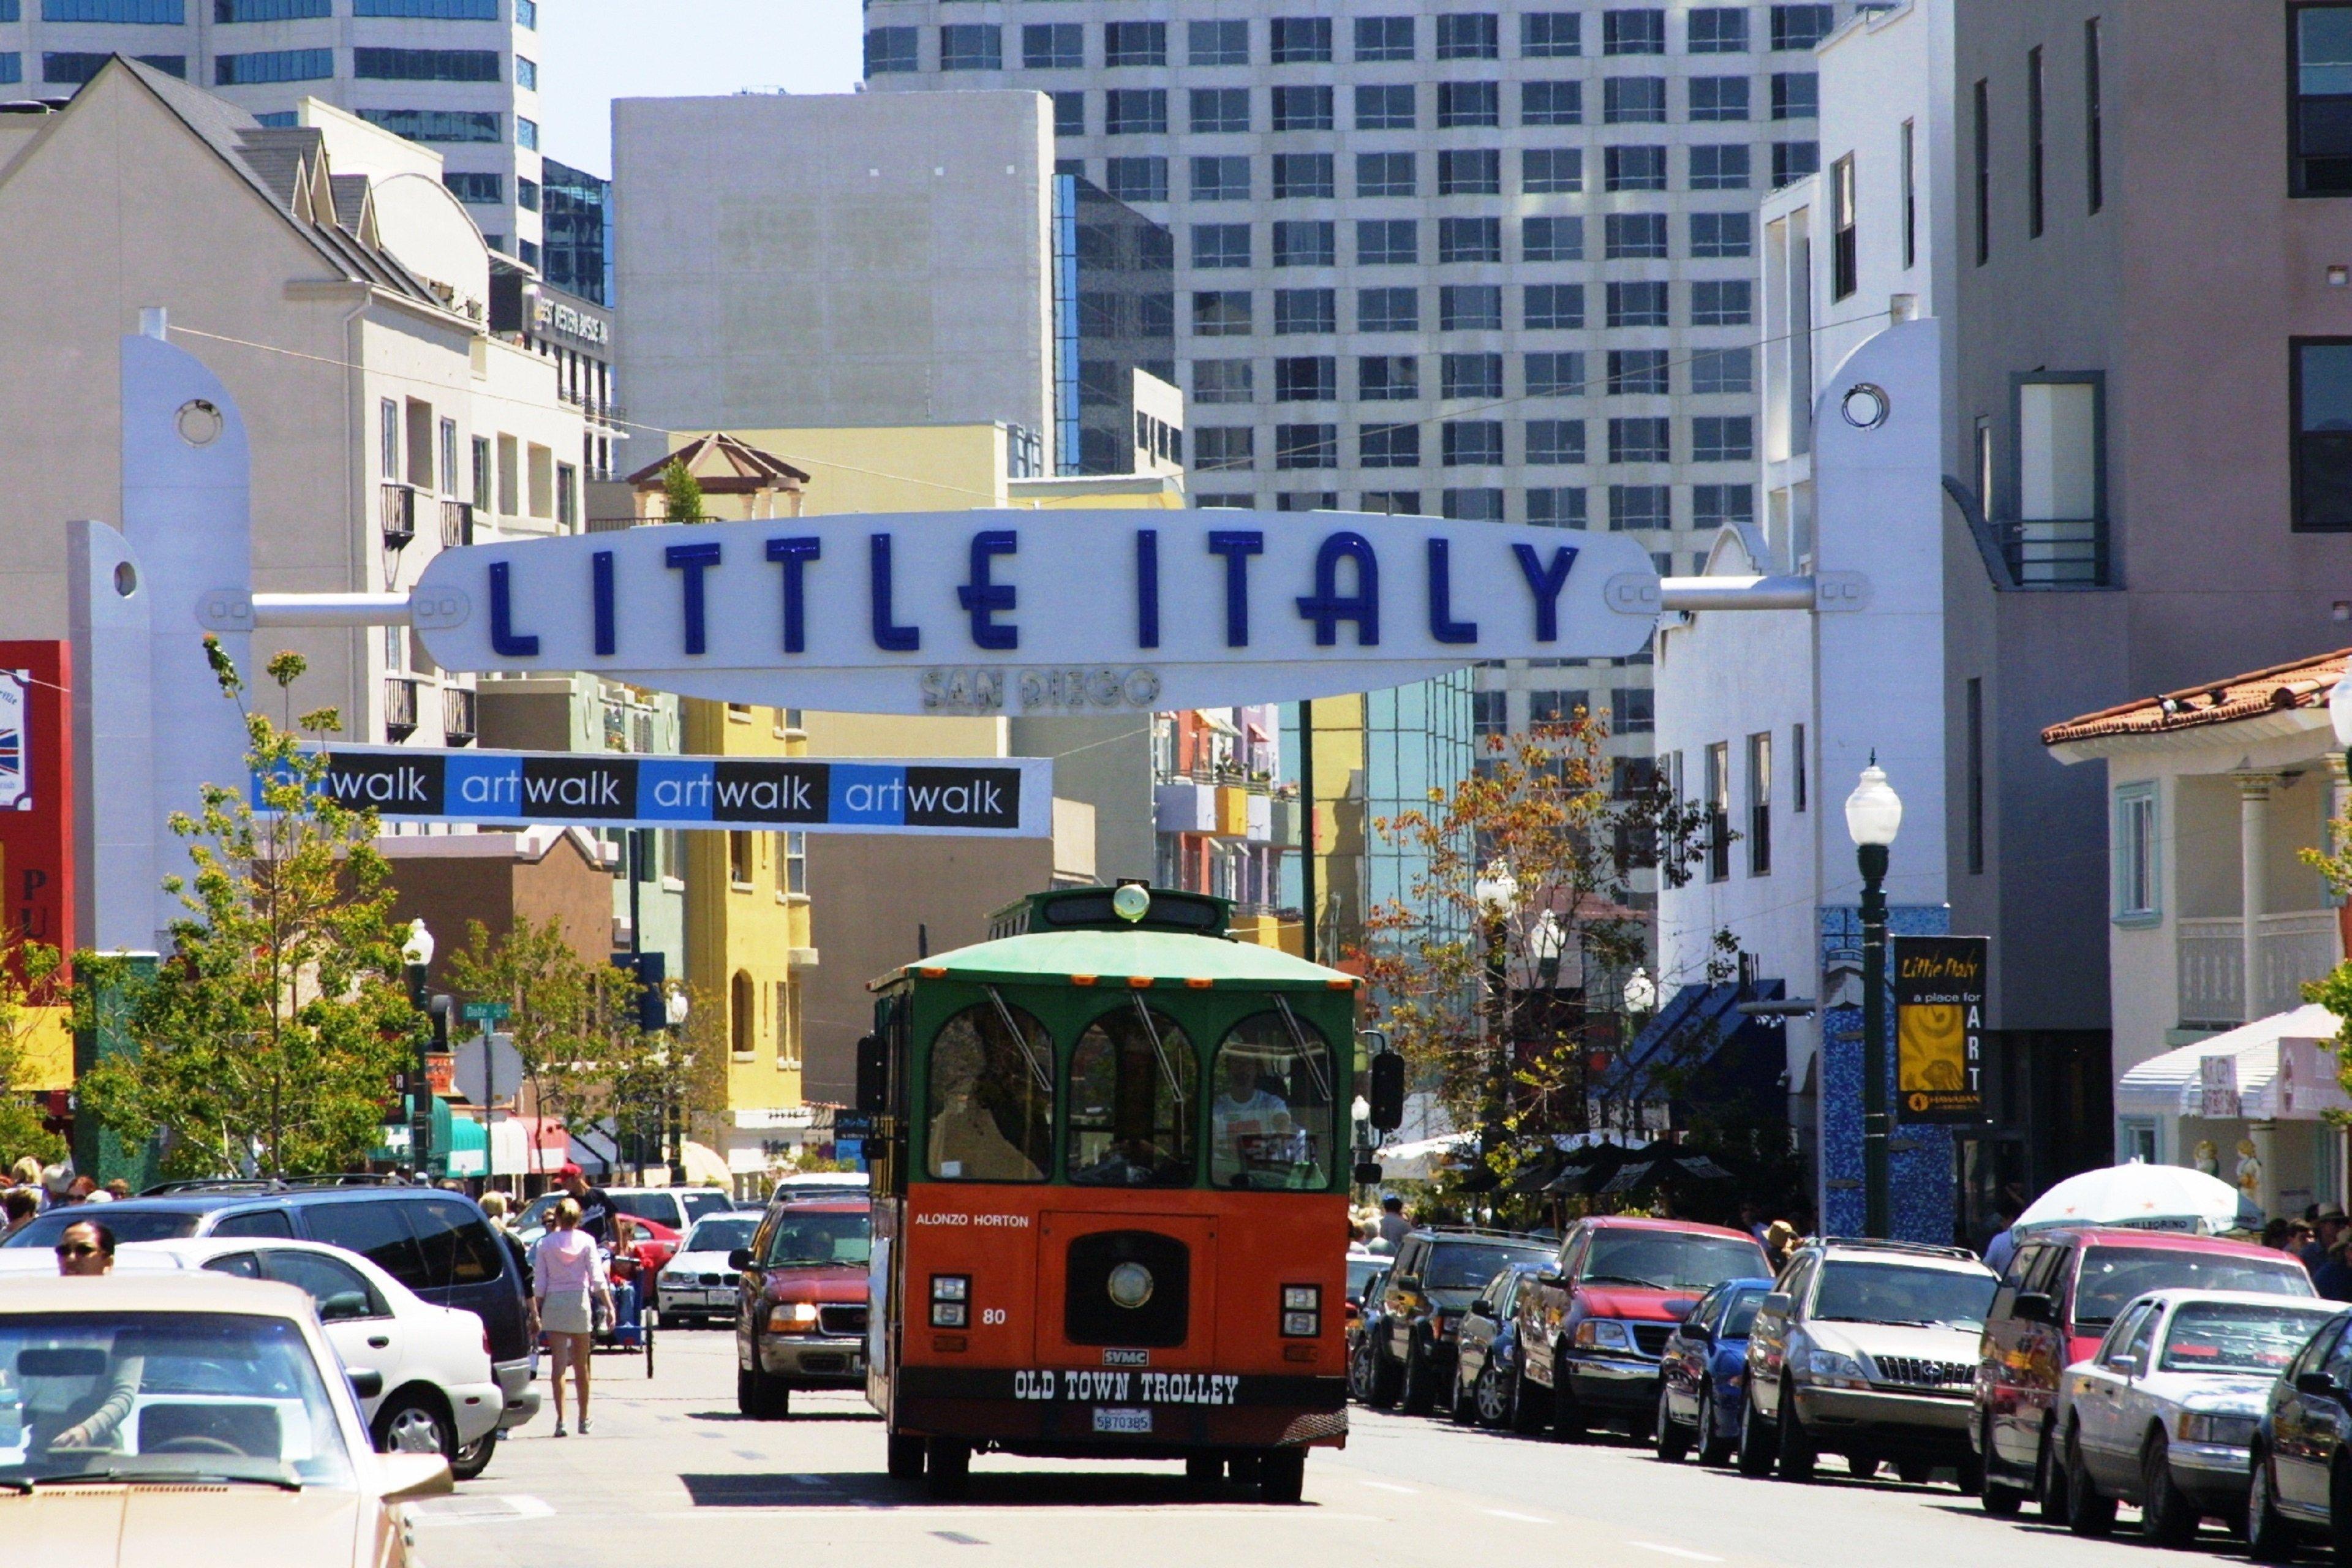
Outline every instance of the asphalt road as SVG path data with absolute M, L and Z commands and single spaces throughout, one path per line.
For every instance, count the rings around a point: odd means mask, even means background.
M 1301 1507 L 1265 1507 L 1238 1491 L 1193 1495 L 1173 1464 L 1068 1464 L 987 1455 L 975 1461 L 970 1499 L 942 1505 L 883 1475 L 883 1428 L 856 1394 L 796 1394 L 791 1420 L 748 1422 L 734 1412 L 731 1347 L 725 1331 L 677 1330 L 661 1335 L 655 1380 L 637 1358 L 598 1357 L 593 1435 L 553 1439 L 548 1415 L 506 1440 L 485 1477 L 419 1509 L 417 1542 L 430 1568 L 660 1568 L 687 1562 L 751 1561 L 761 1550 L 825 1551 L 830 1562 L 937 1563 L 944 1552 L 999 1554 L 1005 1563 L 1225 1567 L 1237 1561 L 1332 1563 L 1397 1551 L 1401 1532 L 1416 1562 L 1453 1564 L 1538 1556 L 1592 1568 L 1674 1568 L 1677 1563 L 1818 1568 L 1824 1563 L 1932 1568 L 2147 1563 L 2126 1515 L 2114 1542 L 2088 1542 L 2022 1521 L 1994 1521 L 1950 1488 L 1831 1479 L 1808 1486 L 1742 1479 L 1731 1471 L 1664 1465 L 1623 1441 L 1569 1446 L 1356 1410 L 1347 1449 L 1315 1451 Z M 2198 1556 L 2242 1555 L 2242 1549 L 2214 1529 Z

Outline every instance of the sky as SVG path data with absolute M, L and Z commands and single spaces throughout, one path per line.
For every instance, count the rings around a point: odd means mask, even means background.
M 552 158 L 596 174 L 610 176 L 610 103 L 617 97 L 707 96 L 779 88 L 793 93 L 850 92 L 862 75 L 862 10 L 858 0 L 547 0 L 541 9 L 542 150 Z

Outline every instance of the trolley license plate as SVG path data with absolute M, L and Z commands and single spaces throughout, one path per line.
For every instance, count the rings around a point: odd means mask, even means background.
M 1097 1433 L 1115 1434 L 1150 1434 L 1153 1429 L 1153 1413 L 1149 1407 L 1097 1407 L 1092 1412 L 1093 1430 Z

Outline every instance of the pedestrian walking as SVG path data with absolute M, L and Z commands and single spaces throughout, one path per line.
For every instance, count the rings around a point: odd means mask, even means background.
M 534 1331 L 545 1331 L 550 1344 L 556 1437 L 565 1436 L 563 1395 L 566 1370 L 574 1375 L 579 1431 L 590 1433 L 590 1373 L 596 1308 L 600 1303 L 608 1319 L 613 1308 L 596 1242 L 583 1227 L 580 1204 L 569 1196 L 558 1202 L 551 1215 L 552 1226 L 541 1238 L 534 1254 L 532 1317 Z
M 575 1201 L 580 1212 L 579 1225 L 599 1246 L 610 1247 L 616 1239 L 613 1221 L 616 1211 L 609 1195 L 603 1188 L 590 1184 L 579 1164 L 567 1163 L 558 1170 L 559 1182 Z
M 1786 1220 L 1775 1219 L 1766 1226 L 1763 1243 L 1772 1269 L 1777 1277 L 1801 1239 L 1795 1227 Z
M 1392 1248 L 1399 1244 L 1411 1233 L 1412 1226 L 1405 1216 L 1402 1198 L 1394 1194 L 1383 1196 L 1379 1228 L 1380 1237 Z

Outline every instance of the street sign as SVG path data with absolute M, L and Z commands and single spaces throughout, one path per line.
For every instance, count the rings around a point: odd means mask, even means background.
M 1897 1121 L 1906 1123 L 1977 1123 L 1984 1119 L 1982 1032 L 1989 948 L 1987 937 L 1894 937 L 1893 941 L 1897 1045 Z
M 863 1140 L 876 1136 L 875 1117 L 870 1113 L 845 1110 L 835 1110 L 833 1121 L 833 1131 L 836 1142 L 848 1139 Z
M 411 598 L 414 626 L 437 666 L 469 672 L 587 671 L 692 697 L 856 711 L 1076 716 L 1285 700 L 1398 686 L 1499 658 L 1622 658 L 1640 651 L 1654 628 L 1657 576 L 1650 556 L 1632 536 L 1429 518 L 1215 510 L 1095 510 L 849 515 L 649 528 L 449 549 L 432 558 Z
M 462 1005 L 462 1016 L 467 1021 L 476 1023 L 504 1023 L 511 1015 L 511 1005 L 505 1002 L 467 1002 Z

